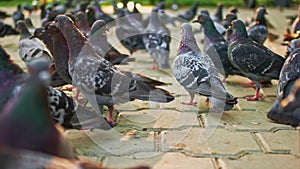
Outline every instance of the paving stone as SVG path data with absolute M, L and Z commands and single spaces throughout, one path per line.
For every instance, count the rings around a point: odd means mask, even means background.
M 257 111 L 253 110 L 255 111 L 232 111 L 223 113 L 222 120 L 221 118 L 220 125 L 225 127 L 226 128 L 231 130 L 244 131 L 248 132 L 249 131 L 261 131 L 268 132 L 268 131 L 272 132 L 272 129 L 275 128 L 291 129 L 293 128 L 286 125 L 283 125 L 275 123 L 274 123 L 266 117 L 266 113 Z
M 127 168 L 135 166 L 140 166 L 142 165 L 149 166 L 154 169 L 158 169 L 162 168 L 167 169 L 178 169 L 182 168 L 197 169 L 199 168 L 204 169 L 214 169 L 212 159 L 208 158 L 193 158 L 180 153 L 164 153 L 162 154 L 144 154 L 144 158 L 139 158 L 135 156 L 127 157 L 116 157 L 114 156 L 105 158 L 103 162 L 104 166 L 110 168 Z M 146 156 L 148 155 L 149 157 Z
M 222 159 L 225 163 L 225 167 L 222 168 L 235 169 L 285 169 L 297 169 L 300 167 L 299 164 L 299 157 L 296 157 L 291 155 L 271 154 L 250 154 L 252 155 L 247 155 L 237 160 Z
M 261 133 L 264 139 L 269 147 L 269 149 L 275 153 L 277 152 L 275 151 L 286 150 L 290 150 L 291 152 L 291 154 L 298 155 L 299 157 L 300 153 L 299 150 L 300 152 L 299 138 L 299 134 L 300 134 L 298 130 L 279 130 L 281 131 L 277 131 L 274 133 Z

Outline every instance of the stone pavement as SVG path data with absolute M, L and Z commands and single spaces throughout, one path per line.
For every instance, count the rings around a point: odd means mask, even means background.
M 225 86 L 234 96 L 238 97 L 239 104 L 233 110 L 219 114 L 209 113 L 209 108 L 205 103 L 205 97 L 201 96 L 195 97 L 198 102 L 198 106 L 185 106 L 180 102 L 189 100 L 189 95 L 173 78 L 171 70 L 160 71 L 148 69 L 152 62 L 150 56 L 144 51 L 139 51 L 131 56 L 136 58 L 136 62 L 118 67 L 137 73 L 141 73 L 153 78 L 173 84 L 163 88 L 172 92 L 176 98 L 172 103 L 160 104 L 150 102 L 136 101 L 116 106 L 115 118 L 117 122 L 116 127 L 109 131 L 97 130 L 88 131 L 68 130 L 65 135 L 73 145 L 76 153 L 82 158 L 91 160 L 103 167 L 112 168 L 126 168 L 138 165 L 145 165 L 156 168 L 236 169 L 265 169 L 269 168 L 278 169 L 290 169 L 299 168 L 299 129 L 284 125 L 277 124 L 267 119 L 266 114 L 276 98 L 276 81 L 273 81 L 274 85 L 263 89 L 265 101 L 247 102 L 245 97 L 254 94 L 256 88 L 245 88 L 241 84 L 250 81 L 245 78 L 237 76 L 229 77 Z M 281 44 L 283 30 L 287 27 L 284 15 L 296 14 L 296 9 L 289 9 L 279 13 L 277 9 L 268 9 L 268 17 L 276 27 L 272 32 L 280 35 L 280 39 L 274 42 L 267 41 L 266 46 L 283 56 L 286 50 Z M 18 36 L 12 36 L 0 39 L 1 43 L 18 63 L 25 67 L 18 57 L 17 50 Z M 171 63 L 176 56 L 180 35 L 179 23 L 177 28 L 170 27 L 172 35 L 171 56 Z M 113 27 L 108 36 L 111 43 L 116 45 L 119 50 L 127 52 L 118 42 L 114 34 L 115 31 Z M 253 12 L 246 9 L 241 9 L 238 17 L 245 20 L 247 16 L 252 16 Z M 197 40 L 204 37 L 200 34 L 196 34 Z M 192 24 L 195 29 L 200 27 L 196 24 Z M 35 19 L 34 23 L 39 22 Z M 214 8 L 209 10 L 213 12 Z

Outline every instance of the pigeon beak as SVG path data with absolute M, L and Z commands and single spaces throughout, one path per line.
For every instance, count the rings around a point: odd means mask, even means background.
M 29 39 L 33 39 L 38 37 L 35 35 L 33 35 L 29 37 Z

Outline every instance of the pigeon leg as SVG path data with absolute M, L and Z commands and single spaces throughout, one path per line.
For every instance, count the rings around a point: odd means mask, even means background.
M 260 84 L 256 82 L 255 81 L 256 85 L 256 92 L 254 97 L 249 97 L 248 96 L 247 101 L 251 101 L 264 100 L 262 99 L 264 98 L 260 97 L 259 92 L 261 88 Z
M 148 68 L 153 69 L 158 69 L 158 66 L 156 62 L 154 60 L 153 64 Z
M 111 106 L 109 108 L 109 115 L 108 122 L 113 124 L 117 123 L 113 120 L 113 114 L 114 108 L 115 107 Z
M 190 105 L 194 106 L 198 103 L 197 102 L 193 102 L 194 98 L 194 95 L 191 95 L 191 98 L 189 102 L 182 102 L 182 104 L 186 105 Z

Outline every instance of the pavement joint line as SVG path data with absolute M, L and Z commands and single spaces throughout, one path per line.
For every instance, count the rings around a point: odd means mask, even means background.
M 261 133 L 255 132 L 251 132 L 251 134 L 260 148 L 264 153 L 267 153 L 272 151 L 270 146 L 264 138 Z
M 170 149 L 167 151 L 164 152 L 179 152 L 184 154 L 188 156 L 190 156 L 196 158 L 218 158 L 231 159 L 233 160 L 238 159 L 248 154 L 259 153 L 264 153 L 260 150 L 242 150 L 236 153 L 232 154 L 223 154 L 215 153 L 207 154 L 209 153 L 203 154 L 199 154 L 193 153 L 184 149 Z
M 191 128 L 204 128 L 198 125 L 183 125 L 179 127 L 173 128 L 145 128 L 133 125 L 119 124 L 121 125 L 117 125 L 117 127 L 126 127 L 136 129 L 138 131 L 152 131 L 156 132 L 167 131 L 179 131 Z M 218 126 L 217 128 L 221 129 L 226 127 L 222 126 Z
M 264 133 L 269 132 L 274 133 L 278 131 L 285 130 L 297 130 L 296 128 L 290 127 L 273 127 L 269 129 L 230 129 L 233 131 L 239 132 L 243 132 L 258 133 Z
M 213 167 L 216 169 L 228 169 L 227 165 L 225 163 L 222 159 L 218 158 L 214 158 L 212 159 Z

